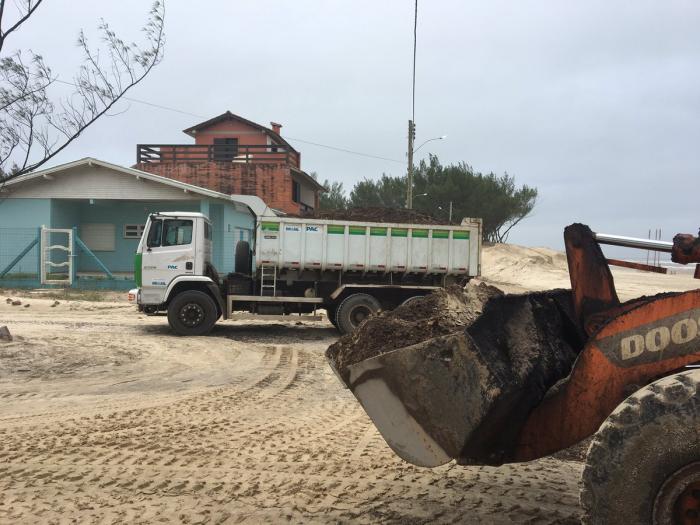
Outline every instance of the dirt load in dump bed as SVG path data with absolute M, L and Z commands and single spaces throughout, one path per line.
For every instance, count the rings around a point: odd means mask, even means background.
M 427 224 L 432 225 L 444 223 L 427 214 L 413 210 L 398 208 L 367 207 L 365 208 L 351 208 L 344 210 L 328 210 L 320 211 L 314 218 L 329 220 L 370 222 L 387 223 L 416 224 Z
M 359 369 L 361 362 L 373 357 L 380 359 L 380 368 L 372 367 L 371 374 L 380 374 L 393 392 L 412 413 L 412 417 L 438 440 L 450 441 L 458 434 L 460 443 L 451 443 L 462 462 L 498 464 L 509 458 L 522 425 L 532 409 L 540 403 L 548 389 L 568 374 L 582 346 L 582 338 L 574 321 L 570 291 L 560 290 L 506 296 L 495 288 L 482 284 L 462 289 L 456 286 L 441 290 L 405 306 L 369 319 L 354 332 L 343 337 L 327 350 L 327 356 L 351 390 L 366 379 Z M 351 383 L 349 367 L 354 368 L 355 372 Z

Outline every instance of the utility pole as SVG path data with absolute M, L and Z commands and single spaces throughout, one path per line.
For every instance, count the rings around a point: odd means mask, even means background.
M 408 120 L 408 156 L 407 179 L 406 209 L 412 209 L 413 195 L 413 150 L 415 134 L 415 128 L 413 120 Z
M 413 50 L 413 63 L 412 86 L 412 107 L 411 118 L 408 125 L 408 150 L 407 154 L 408 158 L 406 208 L 412 210 L 413 192 L 413 160 L 415 133 L 415 90 L 416 68 L 417 31 L 417 20 L 418 0 L 415 0 L 413 37 L 414 35 Z

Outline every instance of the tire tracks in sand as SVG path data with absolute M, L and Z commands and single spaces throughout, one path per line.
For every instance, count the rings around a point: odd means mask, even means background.
M 31 382 L 13 384 L 1 401 L 9 407 L 0 421 L 0 522 L 66 521 L 116 523 L 191 522 L 208 523 L 289 521 L 295 523 L 355 522 L 434 523 L 578 523 L 578 464 L 548 459 L 521 465 L 464 468 L 451 465 L 432 470 L 415 468 L 395 458 L 350 393 L 341 388 L 322 355 L 333 336 L 301 341 L 297 329 L 278 328 L 269 340 L 257 329 L 241 342 L 220 337 L 204 338 L 185 348 L 179 338 L 167 338 L 152 328 L 142 334 L 151 356 L 135 364 L 130 374 L 104 374 L 49 380 L 40 388 Z M 24 399 L 75 402 L 72 407 L 21 414 Z M 191 364 L 193 380 L 180 390 L 168 389 L 160 375 L 187 378 L 179 363 Z M 131 381 L 103 394 L 85 398 L 84 378 L 93 383 Z M 131 339 L 140 326 L 124 314 L 119 323 L 134 323 L 124 334 L 111 334 L 106 344 L 126 344 L 118 338 Z M 170 354 L 153 358 L 161 344 L 169 345 Z M 170 357 L 180 359 L 176 368 L 166 366 Z M 208 383 L 198 378 L 217 375 Z M 232 335 L 246 334 L 239 326 Z

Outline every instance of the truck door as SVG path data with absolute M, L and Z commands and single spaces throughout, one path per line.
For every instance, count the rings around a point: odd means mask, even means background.
M 194 269 L 196 248 L 196 239 L 194 235 L 193 218 L 169 218 L 159 217 L 152 220 L 142 255 L 142 295 L 145 301 L 156 302 L 156 295 L 162 298 L 169 283 L 177 276 L 195 273 Z

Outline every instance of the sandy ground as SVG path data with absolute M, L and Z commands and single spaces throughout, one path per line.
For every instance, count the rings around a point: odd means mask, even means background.
M 284 324 L 242 322 L 219 324 L 210 337 L 181 338 L 170 335 L 165 317 L 145 317 L 123 302 L 61 301 L 60 305 L 27 293 L 10 295 L 32 306 L 10 306 L 0 290 L 0 325 L 7 324 L 16 340 L 0 345 L 0 522 L 7 523 L 261 523 L 391 522 L 396 523 L 578 523 L 578 487 L 581 463 L 551 459 L 496 468 L 447 466 L 431 470 L 408 466 L 392 454 L 350 393 L 342 388 L 323 358 L 324 349 L 338 337 L 329 323 Z M 484 251 L 484 277 L 512 290 L 566 285 L 565 261 L 556 252 L 496 246 Z M 616 275 L 624 294 L 694 287 L 697 282 L 685 277 L 652 275 L 626 270 Z

